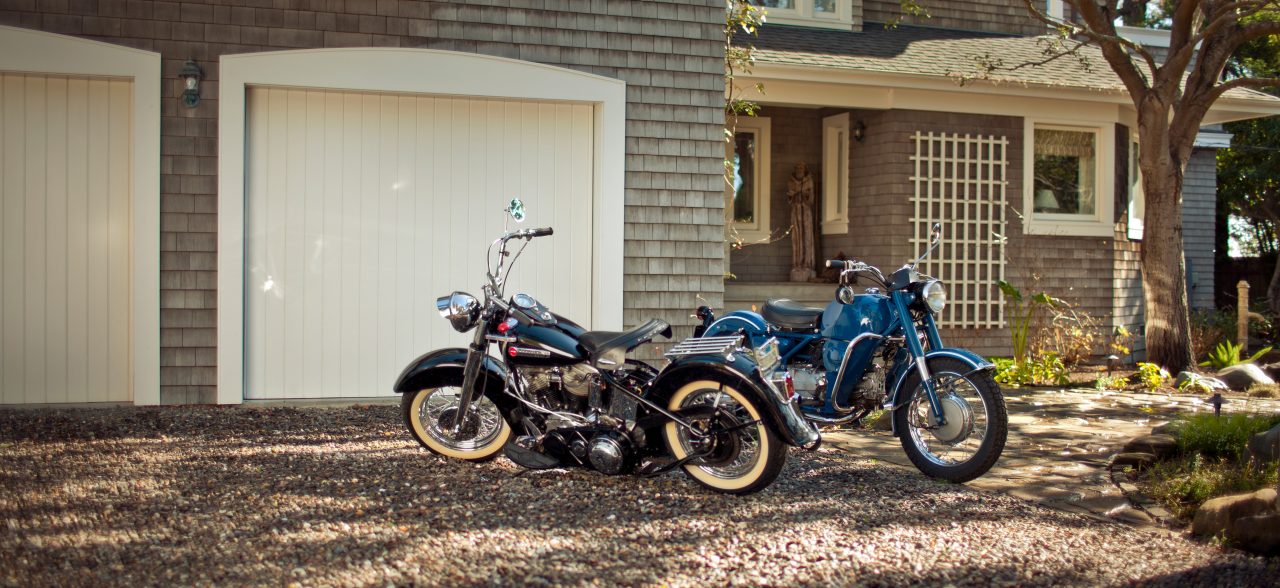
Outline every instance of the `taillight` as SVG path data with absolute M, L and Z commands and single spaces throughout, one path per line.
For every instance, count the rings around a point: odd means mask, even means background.
M 793 399 L 795 396 L 795 390 L 794 385 L 793 378 L 790 372 L 787 372 L 784 377 L 784 381 L 786 390 L 786 395 L 788 399 Z

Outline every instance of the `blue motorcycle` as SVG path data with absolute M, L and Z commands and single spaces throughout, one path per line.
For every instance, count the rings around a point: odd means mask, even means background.
M 919 273 L 915 267 L 941 243 L 941 226 L 934 225 L 930 245 L 921 256 L 886 277 L 879 269 L 858 260 L 827 260 L 826 267 L 840 270 L 836 299 L 824 309 L 806 307 L 786 299 L 766 301 L 761 313 L 735 310 L 717 319 L 708 307 L 700 307 L 695 315 L 703 321 L 695 330 L 695 337 L 716 337 L 741 334 L 758 347 L 775 338 L 785 369 L 775 373 L 782 386 L 798 395 L 804 418 L 822 425 L 837 425 L 859 421 L 877 408 L 891 410 L 892 429 L 913 464 L 930 477 L 965 483 L 986 473 L 999 458 L 1007 438 L 1007 416 L 1002 393 L 993 376 L 994 365 L 973 352 L 943 345 L 934 318 L 946 305 L 946 291 L 941 281 Z M 863 293 L 855 294 L 853 287 L 861 276 L 874 284 Z

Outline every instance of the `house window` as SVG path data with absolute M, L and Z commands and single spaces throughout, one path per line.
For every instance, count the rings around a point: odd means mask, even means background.
M 763 117 L 742 117 L 738 119 L 732 143 L 726 149 L 726 158 L 730 162 L 731 176 L 727 189 L 726 220 L 740 239 L 748 240 L 769 238 L 770 134 L 770 119 Z
M 1097 213 L 1096 190 L 1096 132 L 1037 128 L 1035 132 L 1034 190 L 1034 212 L 1039 215 L 1054 214 L 1092 217 Z
M 849 113 L 845 113 L 824 118 L 823 125 L 823 172 L 822 234 L 843 234 L 848 232 L 847 211 L 849 192 L 848 186 L 849 170 Z
M 752 4 L 763 7 L 765 11 L 767 23 L 772 23 L 849 30 L 853 24 L 852 7 L 852 0 L 750 0 Z
M 1028 123 L 1026 153 L 1025 210 L 1031 211 L 1025 220 L 1025 232 L 1032 234 L 1090 236 L 1109 236 L 1113 234 L 1112 216 L 1113 181 L 1100 181 L 1102 169 L 1114 169 L 1114 130 L 1111 126 L 1099 128 Z
M 1132 240 L 1142 240 L 1144 231 L 1145 197 L 1143 192 L 1141 170 L 1139 164 L 1139 144 L 1135 141 L 1131 141 L 1129 150 L 1128 221 L 1128 237 Z

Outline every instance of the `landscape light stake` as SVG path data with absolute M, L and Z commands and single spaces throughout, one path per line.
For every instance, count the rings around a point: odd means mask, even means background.
M 1215 412 L 1215 417 L 1220 417 L 1221 407 L 1225 401 L 1220 392 L 1215 392 L 1215 394 L 1207 401 L 1214 406 Z

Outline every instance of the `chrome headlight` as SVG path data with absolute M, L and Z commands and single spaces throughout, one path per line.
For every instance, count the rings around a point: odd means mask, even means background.
M 436 303 L 437 309 L 442 317 L 449 320 L 456 331 L 465 332 L 471 329 L 479 318 L 481 304 L 472 296 L 463 292 L 455 292 L 447 296 L 439 297 Z
M 937 280 L 931 280 L 925 284 L 921 291 L 920 295 L 922 299 L 931 311 L 935 314 L 940 313 L 946 305 L 947 297 L 945 288 L 941 282 Z

